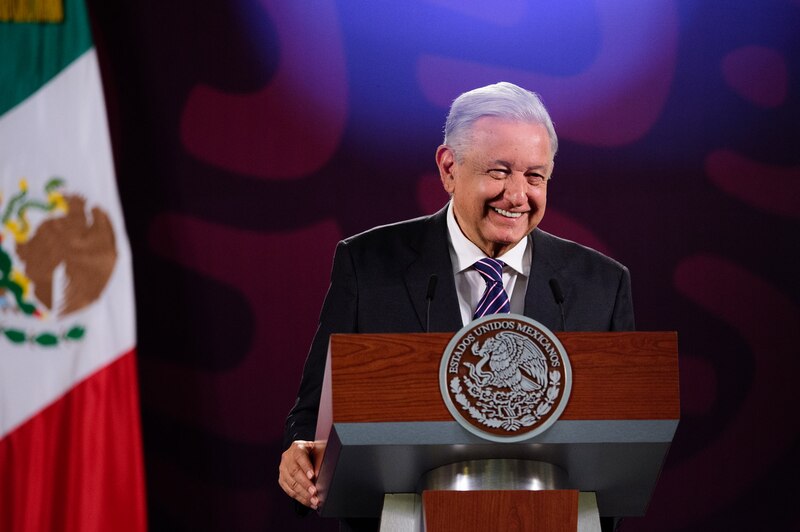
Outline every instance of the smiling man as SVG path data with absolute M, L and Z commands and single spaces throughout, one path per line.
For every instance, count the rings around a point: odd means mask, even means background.
M 623 265 L 593 250 L 549 234 L 537 228 L 545 213 L 548 186 L 558 145 L 552 122 L 538 95 L 505 81 L 463 93 L 453 103 L 446 121 L 444 142 L 435 152 L 442 185 L 452 198 L 437 214 L 372 229 L 337 244 L 330 285 L 321 314 L 319 327 L 308 355 L 296 403 L 288 416 L 278 482 L 286 493 L 304 506 L 315 508 L 319 505 L 311 459 L 328 341 L 331 333 L 454 332 L 481 314 L 508 311 L 529 316 L 552 330 L 593 331 L 633 330 L 634 323 L 629 272 Z M 377 530 L 377 520 L 343 522 L 342 529 Z

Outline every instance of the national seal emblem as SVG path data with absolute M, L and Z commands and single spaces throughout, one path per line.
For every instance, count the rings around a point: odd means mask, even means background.
M 523 441 L 543 432 L 557 420 L 566 406 L 570 394 L 572 381 L 571 367 L 566 352 L 558 338 L 542 324 L 524 316 L 513 314 L 496 314 L 475 320 L 456 333 L 445 350 L 440 364 L 440 388 L 444 402 L 456 421 L 471 433 L 488 440 L 502 442 Z

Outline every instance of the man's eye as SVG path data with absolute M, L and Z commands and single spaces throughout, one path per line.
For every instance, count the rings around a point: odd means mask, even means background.
M 529 174 L 527 177 L 528 183 L 532 185 L 540 185 L 545 184 L 547 180 L 543 175 L 539 174 Z
M 490 177 L 491 177 L 495 179 L 504 179 L 508 176 L 508 171 L 504 169 L 491 169 L 487 172 Z

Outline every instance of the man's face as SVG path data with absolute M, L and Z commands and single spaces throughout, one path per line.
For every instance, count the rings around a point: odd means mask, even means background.
M 546 205 L 547 183 L 553 169 L 553 156 L 546 128 L 539 124 L 512 121 L 493 117 L 483 117 L 474 123 L 471 132 L 471 139 L 463 153 L 459 153 L 460 163 L 451 147 L 444 145 L 438 148 L 436 158 L 444 188 L 452 195 L 454 214 L 461 231 L 489 257 L 498 257 L 510 249 L 535 228 L 543 217 Z

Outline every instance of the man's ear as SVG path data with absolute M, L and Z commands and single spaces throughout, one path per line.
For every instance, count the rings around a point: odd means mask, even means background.
M 452 148 L 446 145 L 440 145 L 436 151 L 436 163 L 439 170 L 440 178 L 444 188 L 449 194 L 453 194 L 455 187 L 455 179 L 453 173 L 455 162 L 455 154 Z

